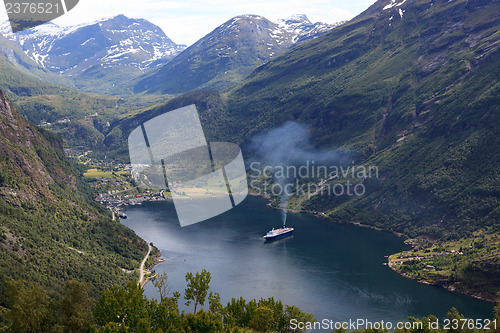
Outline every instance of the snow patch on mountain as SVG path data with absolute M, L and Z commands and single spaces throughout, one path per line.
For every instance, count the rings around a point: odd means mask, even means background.
M 324 23 L 320 22 L 312 23 L 305 14 L 295 14 L 285 19 L 281 19 L 276 22 L 280 28 L 292 34 L 293 35 L 292 39 L 293 43 L 299 43 L 311 39 L 315 38 L 322 34 L 327 32 L 343 23 L 342 22 L 331 24 Z
M 66 27 L 59 26 L 51 22 L 15 34 L 13 34 L 7 21 L 0 25 L 0 33 L 10 40 L 17 42 L 28 56 L 40 65 L 54 72 L 71 75 L 84 72 L 93 67 L 100 65 L 105 68 L 124 66 L 129 66 L 144 70 L 164 64 L 184 50 L 187 46 L 176 44 L 170 40 L 160 28 L 144 19 L 133 19 L 120 15 L 103 18 L 89 23 Z M 71 57 L 66 56 L 71 53 Z
M 383 7 L 383 10 L 385 10 L 395 7 L 399 7 L 405 3 L 407 1 L 405 0 L 402 1 L 398 3 L 397 4 L 396 0 L 391 0 L 391 2 L 387 5 Z

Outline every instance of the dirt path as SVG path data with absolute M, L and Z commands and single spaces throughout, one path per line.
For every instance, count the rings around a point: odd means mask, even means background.
M 142 287 L 143 286 L 144 276 L 144 266 L 149 256 L 152 249 L 151 245 L 148 242 L 148 251 L 142 262 L 140 266 L 140 275 L 138 283 L 138 285 Z

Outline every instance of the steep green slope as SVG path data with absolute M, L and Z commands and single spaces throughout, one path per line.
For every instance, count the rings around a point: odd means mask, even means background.
M 202 121 L 205 135 L 209 141 L 216 141 L 227 137 L 226 127 L 223 125 L 228 117 L 225 100 L 218 91 L 194 91 L 153 106 L 137 110 L 133 110 L 117 119 L 110 125 L 110 129 L 103 142 L 106 147 L 107 157 L 124 163 L 129 163 L 129 153 L 127 143 L 128 137 L 131 131 L 144 122 L 159 115 L 172 110 L 193 104 L 196 104 L 198 110 Z
M 354 165 L 378 167 L 377 176 L 362 179 L 353 177 L 302 179 L 300 183 L 334 187 L 338 184 L 362 184 L 367 191 L 359 196 L 325 194 L 293 192 L 288 204 L 289 209 L 315 213 L 335 222 L 358 223 L 400 233 L 418 247 L 408 255 L 415 260 L 415 253 L 457 252 L 468 243 L 464 254 L 425 259 L 430 265 L 436 265 L 436 271 L 428 272 L 423 264 L 394 268 L 415 278 L 442 285 L 452 289 L 493 299 L 500 283 L 498 241 L 496 236 L 500 230 L 500 67 L 500 2 L 491 0 L 407 1 L 380 0 L 353 20 L 316 39 L 298 46 L 258 68 L 240 85 L 224 95 L 213 92 L 192 92 L 159 106 L 128 117 L 114 127 L 112 140 L 126 156 L 126 136 L 139 124 L 161 113 L 192 103 L 197 104 L 208 139 L 241 143 L 244 148 L 258 134 L 292 121 L 307 125 L 313 148 L 339 150 L 348 154 Z M 291 155 L 297 151 L 284 141 L 294 137 L 294 133 L 286 133 L 272 141 L 272 152 Z M 279 197 L 270 197 L 276 207 L 280 202 Z M 245 157 L 252 157 L 247 149 Z
M 430 4 L 426 1 L 407 1 L 403 5 L 383 10 L 391 1 L 379 1 L 356 19 L 311 42 L 301 45 L 256 70 L 245 82 L 230 93 L 228 99 L 229 125 L 234 124 L 233 133 L 240 133 L 240 141 L 289 119 L 309 124 L 317 147 L 339 147 L 350 150 L 357 163 L 376 165 L 381 170 L 379 179 L 367 180 L 367 195 L 345 199 L 317 197 L 302 206 L 307 210 L 325 210 L 333 220 L 354 221 L 391 229 L 413 235 L 424 233 L 435 235 L 465 233 L 476 228 L 496 225 L 499 218 L 499 109 L 500 39 L 498 15 L 500 4 L 494 1 L 436 1 Z M 401 20 L 399 9 L 405 10 Z
M 478 228 L 497 228 L 499 217 L 499 125 L 500 24 L 497 14 L 500 9 L 499 2 L 482 0 L 468 1 L 408 1 L 399 6 L 387 0 L 376 3 L 357 18 L 312 41 L 300 45 L 255 70 L 241 85 L 222 97 L 214 93 L 191 93 L 157 108 L 147 110 L 125 121 L 114 133 L 124 142 L 129 132 L 143 121 L 185 103 L 198 103 L 202 118 L 207 126 L 209 136 L 234 142 L 245 142 L 256 134 L 290 120 L 309 125 L 314 144 L 319 148 L 339 148 L 348 152 L 356 164 L 373 165 L 379 167 L 379 179 L 366 179 L 366 195 L 358 197 L 313 196 L 310 200 L 291 200 L 298 210 L 323 211 L 333 220 L 359 222 L 404 233 L 409 236 L 426 235 L 435 237 L 465 235 Z M 207 98 L 214 103 L 206 108 Z
M 22 118 L 18 112 L 0 91 L 0 263 L 0 321 L 3 307 L 8 307 L 5 291 L 9 280 L 24 280 L 44 286 L 54 293 L 60 292 L 64 282 L 73 279 L 90 282 L 92 295 L 96 296 L 102 290 L 136 277 L 122 271 L 136 269 L 147 251 L 147 245 L 130 230 L 115 221 L 111 221 L 110 213 L 95 203 L 90 196 L 90 192 L 81 181 L 80 172 L 64 157 L 61 140 L 52 133 L 39 129 Z
M 359 222 L 404 233 L 411 237 L 424 234 L 434 237 L 465 235 L 478 228 L 498 228 L 499 213 L 499 120 L 500 23 L 497 15 L 500 4 L 494 1 L 435 1 L 432 5 L 425 1 L 407 1 L 403 5 L 382 9 L 392 3 L 385 0 L 376 3 L 357 18 L 312 41 L 301 45 L 258 68 L 245 82 L 223 97 L 213 93 L 192 93 L 126 120 L 112 132 L 114 141 L 124 143 L 129 132 L 143 121 L 186 103 L 197 103 L 209 137 L 235 142 L 245 142 L 261 131 L 278 126 L 289 120 L 309 125 L 314 144 L 319 148 L 339 148 L 349 152 L 356 164 L 375 165 L 380 169 L 379 179 L 366 179 L 367 193 L 360 197 L 315 196 L 310 200 L 292 199 L 293 208 L 311 211 L 324 211 L 333 220 Z M 206 108 L 207 97 L 213 105 Z

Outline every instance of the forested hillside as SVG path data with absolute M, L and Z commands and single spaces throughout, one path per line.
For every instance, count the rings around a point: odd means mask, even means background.
M 208 139 L 241 143 L 244 148 L 258 135 L 291 121 L 305 125 L 314 149 L 338 151 L 350 157 L 352 165 L 378 167 L 377 177 L 349 180 L 363 184 L 367 191 L 361 196 L 293 195 L 288 203 L 288 209 L 317 213 L 331 221 L 363 224 L 399 233 L 430 253 L 440 250 L 448 253 L 452 250 L 457 252 L 467 243 L 465 254 L 440 260 L 431 258 L 425 263 L 443 268 L 431 273 L 424 271 L 424 263 L 410 269 L 412 277 L 467 292 L 475 289 L 481 296 L 493 299 L 500 282 L 499 233 L 500 209 L 500 61 L 500 2 L 491 0 L 422 1 L 397 1 L 380 0 L 354 19 L 311 41 L 299 45 L 253 71 L 245 81 L 228 93 L 206 92 L 193 92 L 115 123 L 107 141 L 113 149 L 124 149 L 128 133 L 145 120 L 183 105 L 196 104 Z M 275 139 L 274 151 L 290 148 L 283 144 L 293 133 Z M 324 186 L 342 183 L 347 179 L 330 179 Z M 445 246 L 430 249 L 436 241 L 442 241 Z M 252 152 L 246 149 L 246 158 L 252 157 Z M 313 179 L 309 182 L 320 183 L 323 179 Z M 274 206 L 280 204 L 276 196 Z
M 500 40 L 498 15 L 500 4 L 495 1 L 424 1 L 408 1 L 401 5 L 388 8 L 387 1 L 379 1 L 357 18 L 326 35 L 299 47 L 256 70 L 243 85 L 232 91 L 228 98 L 230 116 L 244 138 L 289 119 L 308 124 L 317 147 L 333 147 L 350 151 L 356 163 L 379 166 L 380 178 L 367 182 L 367 195 L 344 200 L 318 198 L 307 203 L 303 209 L 325 211 L 333 220 L 356 221 L 405 233 L 412 236 L 417 234 L 463 236 L 480 227 L 497 230 L 500 217 L 498 188 L 500 184 L 500 152 L 499 148 L 500 118 Z
M 348 152 L 356 164 L 378 165 L 381 177 L 366 184 L 369 189 L 366 196 L 341 200 L 319 197 L 304 203 L 303 210 L 323 210 L 334 220 L 356 221 L 414 235 L 421 233 L 434 236 L 467 234 L 479 227 L 495 228 L 500 216 L 498 196 L 500 157 L 499 145 L 500 85 L 498 81 L 500 66 L 499 2 L 493 1 L 436 1 L 431 4 L 418 0 L 405 2 L 398 6 L 389 6 L 390 1 L 379 1 L 357 18 L 312 41 L 300 45 L 255 70 L 243 83 L 227 94 L 220 95 L 216 92 L 193 92 L 115 123 L 107 142 L 111 145 L 125 141 L 129 132 L 143 121 L 182 105 L 197 103 L 208 137 L 235 142 L 245 143 L 257 134 L 291 121 L 307 124 L 316 148 L 333 148 Z
M 0 262 L 0 322 L 3 322 L 6 309 L 9 305 L 6 292 L 9 281 L 29 281 L 30 285 L 39 285 L 47 289 L 52 296 L 61 293 L 65 282 L 72 279 L 91 283 L 90 295 L 95 298 L 102 290 L 137 277 L 133 274 L 128 274 L 123 270 L 135 270 L 147 251 L 147 245 L 134 232 L 123 226 L 117 221 L 112 221 L 110 213 L 104 208 L 95 203 L 86 185 L 82 183 L 81 171 L 64 156 L 61 139 L 54 134 L 36 127 L 21 117 L 10 101 L 0 91 Z

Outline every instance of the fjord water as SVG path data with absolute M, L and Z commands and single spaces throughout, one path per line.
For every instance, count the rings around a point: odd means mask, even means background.
M 181 228 L 172 203 L 146 203 L 126 208 L 128 219 L 121 221 L 148 242 L 153 242 L 162 252 L 165 262 L 155 267 L 157 273 L 167 272 L 171 290 L 183 293 L 186 285 L 185 272 L 196 272 L 206 269 L 212 274 L 211 290 L 219 293 L 224 304 L 233 297 L 243 296 L 246 300 L 272 297 L 282 300 L 284 304 L 295 305 L 314 315 L 317 320 L 325 318 L 336 321 L 362 318 L 372 321 L 397 321 L 406 320 L 408 316 L 422 317 L 431 314 L 443 318 L 451 307 L 455 307 L 469 318 L 492 318 L 493 305 L 437 287 L 425 285 L 400 276 L 382 264 L 388 260 L 384 256 L 409 248 L 400 239 L 389 233 L 348 225 L 331 223 L 305 214 L 288 214 L 287 225 L 295 228 L 293 237 L 266 244 L 262 237 L 268 230 L 281 224 L 280 212 L 266 208 L 266 200 L 249 196 L 244 202 L 231 211 L 204 222 Z M 158 297 L 158 293 L 149 282 L 144 290 L 148 297 Z

